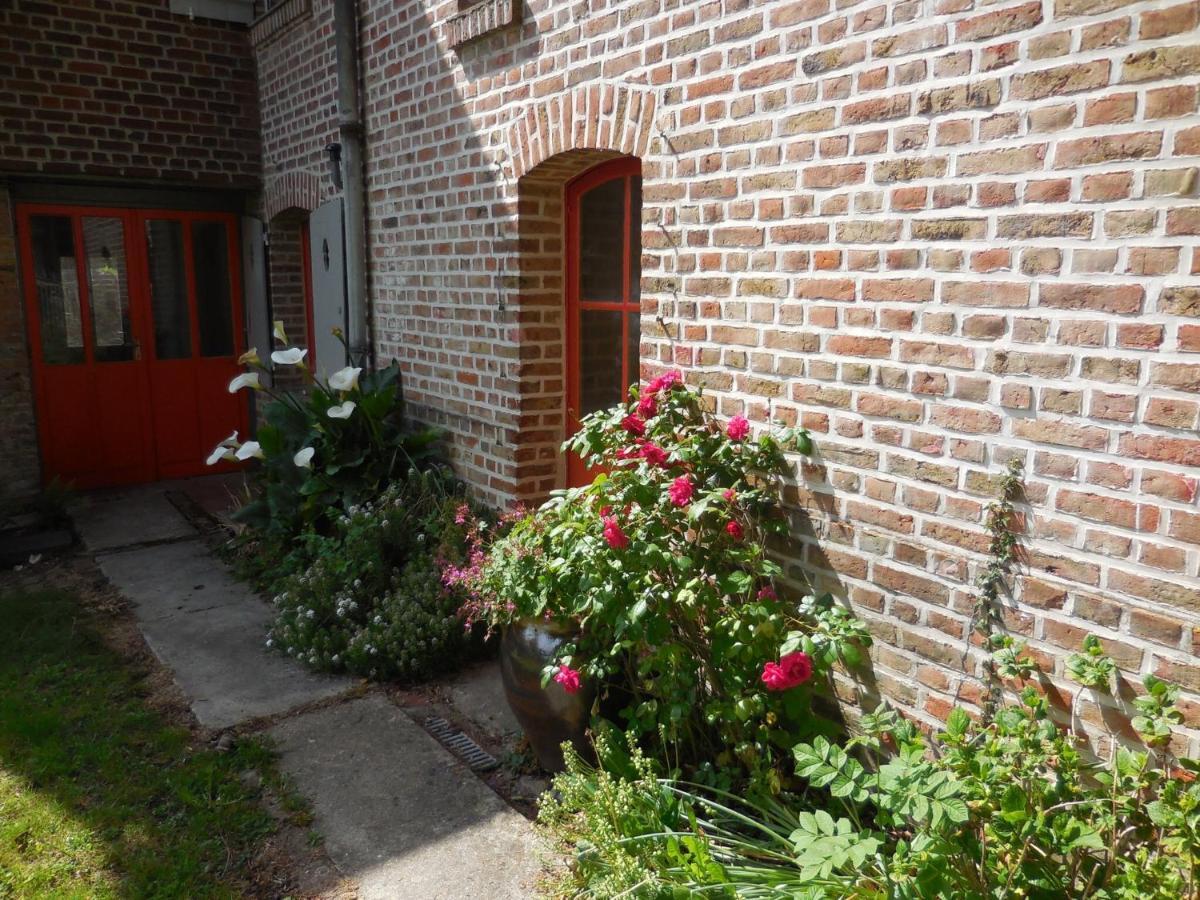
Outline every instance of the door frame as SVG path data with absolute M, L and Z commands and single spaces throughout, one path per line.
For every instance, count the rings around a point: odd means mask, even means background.
M 568 181 L 564 189 L 565 232 L 564 239 L 564 303 L 566 315 L 564 425 L 566 439 L 578 430 L 578 411 L 581 407 L 580 338 L 581 303 L 586 302 L 589 309 L 609 309 L 621 312 L 621 340 L 623 371 L 628 345 L 628 313 L 633 311 L 630 296 L 630 274 L 632 251 L 629 244 L 632 211 L 631 176 L 642 176 L 642 161 L 639 157 L 625 156 L 603 162 Z M 580 201 L 585 194 L 599 185 L 618 179 L 625 179 L 622 248 L 621 302 L 583 301 L 580 295 Z M 586 483 L 588 471 L 581 460 L 567 453 L 567 487 L 576 486 L 576 482 Z
M 193 363 L 199 363 L 199 328 L 191 229 L 193 223 L 218 221 L 225 224 L 230 281 L 230 311 L 234 360 L 245 351 L 245 328 L 241 265 L 240 220 L 236 213 L 214 210 L 173 209 L 169 207 L 18 200 L 14 205 L 19 282 L 23 301 L 43 481 L 47 482 L 52 474 L 48 471 L 50 401 L 42 342 L 42 325 L 35 278 L 31 218 L 38 216 L 68 217 L 72 224 L 85 368 L 95 367 L 90 289 L 86 274 L 86 250 L 81 229 L 84 217 L 121 219 L 124 231 L 130 326 L 136 349 L 134 362 L 138 363 L 141 394 L 140 440 L 147 462 L 139 471 L 138 481 L 147 482 L 164 478 L 159 461 L 150 382 L 151 365 L 157 361 L 145 237 L 145 222 L 152 219 L 169 219 L 184 222 L 185 271 Z M 249 416 L 243 402 L 237 427 L 245 428 Z M 233 468 L 225 463 L 213 471 Z

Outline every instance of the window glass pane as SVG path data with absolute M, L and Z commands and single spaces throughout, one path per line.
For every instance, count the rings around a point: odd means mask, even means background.
M 155 339 L 155 354 L 158 359 L 172 359 L 189 358 L 191 354 L 190 323 L 187 296 L 182 223 L 174 220 L 151 219 L 146 222 L 147 252 Z
M 617 178 L 594 188 L 583 195 L 580 205 L 580 297 L 585 300 L 621 301 L 623 272 L 622 259 L 624 227 L 624 202 L 625 178 Z
M 639 383 L 640 357 L 640 312 L 628 313 L 626 352 L 626 371 L 625 388 Z
M 630 180 L 631 187 L 630 192 L 629 256 L 630 264 L 630 277 L 628 293 L 628 299 L 630 303 L 638 303 L 640 299 L 641 229 L 642 191 L 642 180 L 640 176 L 633 176 Z
M 133 360 L 135 356 L 135 344 L 131 329 L 128 292 L 128 285 L 123 221 L 118 218 L 83 217 L 82 226 L 88 283 L 88 297 L 93 333 L 93 357 L 96 362 Z
M 228 249 L 226 225 L 219 222 L 194 222 L 192 226 L 193 254 L 201 356 L 232 356 L 234 347 L 233 340 Z
M 72 223 L 70 217 L 48 216 L 32 216 L 30 222 L 35 286 L 37 294 L 43 361 L 48 364 L 80 364 L 85 360 Z
M 623 362 L 622 357 L 622 313 L 617 311 L 581 309 L 579 375 L 581 416 L 612 406 L 622 399 Z

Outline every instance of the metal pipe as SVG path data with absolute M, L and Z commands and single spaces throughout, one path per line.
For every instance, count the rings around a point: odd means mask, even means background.
M 363 142 L 364 131 L 360 104 L 359 54 L 357 0 L 333 0 L 333 17 L 339 134 L 342 147 L 343 195 L 343 225 L 347 313 L 347 342 L 353 363 L 370 365 L 373 355 L 368 310 L 366 252 L 365 184 Z

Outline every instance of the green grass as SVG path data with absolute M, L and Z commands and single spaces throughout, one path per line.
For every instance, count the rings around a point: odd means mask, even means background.
M 261 743 L 243 740 L 228 754 L 192 746 L 188 730 L 172 725 L 146 705 L 141 673 L 104 645 L 74 595 L 57 591 L 0 595 L 0 898 L 209 897 L 242 896 L 246 891 L 245 866 L 262 839 L 274 829 L 274 821 L 258 801 L 259 791 L 240 776 L 256 770 L 266 784 L 278 783 L 271 752 Z

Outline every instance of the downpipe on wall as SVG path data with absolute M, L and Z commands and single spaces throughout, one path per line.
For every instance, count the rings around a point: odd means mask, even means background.
M 333 0 L 333 14 L 339 138 L 342 146 L 343 197 L 344 213 L 343 225 L 347 306 L 347 341 L 352 363 L 371 367 L 373 361 L 373 348 L 370 332 L 367 296 L 365 189 L 363 141 L 364 131 L 361 111 L 360 94 L 357 0 Z

